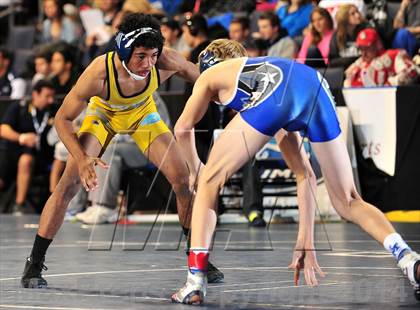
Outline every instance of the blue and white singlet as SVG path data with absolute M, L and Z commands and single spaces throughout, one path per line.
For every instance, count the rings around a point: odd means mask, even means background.
M 295 62 L 291 60 L 273 57 L 247 58 L 237 77 L 237 89 L 231 100 L 221 104 L 237 111 L 247 123 L 260 132 L 269 136 L 273 136 L 282 128 L 288 131 L 301 131 L 313 142 L 323 142 L 332 140 L 338 136 L 341 132 L 335 109 L 335 103 L 330 91 L 328 84 L 317 71 L 309 67 Z

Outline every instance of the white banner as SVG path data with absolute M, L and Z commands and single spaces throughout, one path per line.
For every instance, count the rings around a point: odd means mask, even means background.
M 362 150 L 362 154 L 364 158 L 372 158 L 377 168 L 392 176 L 394 175 L 395 171 L 396 143 L 396 87 L 376 87 L 374 88 L 351 88 L 343 89 L 343 93 L 346 103 L 350 110 L 354 127 Z

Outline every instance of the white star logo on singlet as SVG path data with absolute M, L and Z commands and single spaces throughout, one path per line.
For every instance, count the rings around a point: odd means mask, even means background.
M 280 68 L 267 62 L 264 62 L 256 64 L 249 64 L 245 66 L 240 75 L 238 86 L 238 88 L 249 95 L 241 98 L 243 105 L 241 111 L 256 107 L 269 97 L 281 83 L 283 79 L 283 73 Z
M 277 81 L 273 78 L 279 74 L 277 73 L 273 73 L 267 72 L 265 73 L 258 73 L 264 75 L 264 77 L 260 80 L 263 81 L 265 83 L 264 86 L 267 87 L 269 83 L 275 84 L 276 82 Z

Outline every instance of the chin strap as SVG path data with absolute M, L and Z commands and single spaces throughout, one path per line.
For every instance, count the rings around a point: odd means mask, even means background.
M 133 79 L 138 81 L 143 80 L 148 77 L 147 76 L 147 75 L 143 77 L 143 76 L 138 75 L 134 73 L 128 69 L 125 63 L 125 61 L 122 61 L 122 64 L 125 69 L 128 73 Z

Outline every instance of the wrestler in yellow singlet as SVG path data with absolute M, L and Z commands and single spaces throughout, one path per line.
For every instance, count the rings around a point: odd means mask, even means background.
M 141 150 L 144 152 L 159 135 L 169 132 L 167 125 L 163 122 L 158 112 L 152 95 L 159 85 L 159 71 L 154 65 L 148 77 L 148 82 L 146 88 L 133 96 L 126 97 L 122 94 L 119 86 L 117 73 L 114 62 L 115 52 L 109 52 L 106 56 L 107 86 L 107 92 L 108 94 L 106 99 L 96 96 L 92 97 L 89 102 L 85 118 L 78 134 L 85 132 L 96 136 L 104 150 L 112 138 L 116 133 L 125 134 L 130 134 Z

